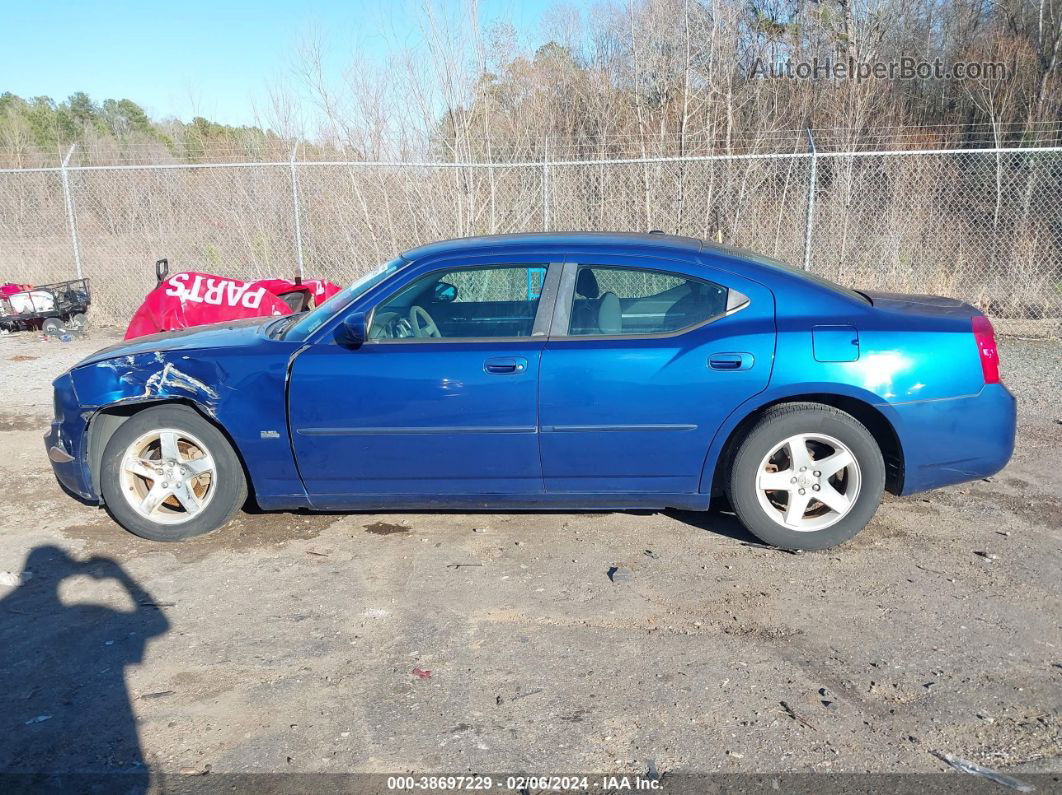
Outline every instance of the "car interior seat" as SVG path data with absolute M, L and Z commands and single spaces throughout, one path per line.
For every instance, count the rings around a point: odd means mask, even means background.
M 575 301 L 569 332 L 576 334 L 622 334 L 622 311 L 618 296 L 612 292 L 601 293 L 599 284 L 593 270 L 584 267 L 578 273 L 575 290 L 579 300 Z
M 575 289 L 577 297 L 573 307 L 570 332 L 578 334 L 592 333 L 596 330 L 597 320 L 597 313 L 596 300 L 599 296 L 599 286 L 595 275 L 591 269 L 583 268 L 578 271 Z
M 622 334 L 622 311 L 619 299 L 614 292 L 604 292 L 598 301 L 597 324 L 599 332 L 603 334 Z

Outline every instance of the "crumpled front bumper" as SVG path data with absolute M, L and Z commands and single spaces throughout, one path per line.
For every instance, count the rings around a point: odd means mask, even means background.
M 87 421 L 83 416 L 69 372 L 53 381 L 54 399 L 54 416 L 44 440 L 45 448 L 56 478 L 64 488 L 87 501 L 98 502 L 98 496 L 94 492 L 86 456 L 87 438 Z

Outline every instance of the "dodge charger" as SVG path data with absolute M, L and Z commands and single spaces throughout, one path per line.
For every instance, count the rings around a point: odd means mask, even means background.
M 851 538 L 872 519 L 885 490 L 903 496 L 993 474 L 1007 464 L 1015 439 L 1015 400 L 1001 382 L 992 325 L 976 308 L 949 298 L 851 290 L 757 254 L 697 240 L 656 234 L 572 233 L 479 237 L 431 244 L 402 253 L 308 313 L 240 321 L 144 337 L 97 352 L 56 379 L 47 453 L 61 486 L 76 496 L 104 507 L 121 527 L 150 540 L 176 541 L 219 529 L 249 501 L 266 510 L 603 509 L 706 509 L 713 497 L 725 497 L 746 529 L 767 543 L 791 549 L 825 549 Z

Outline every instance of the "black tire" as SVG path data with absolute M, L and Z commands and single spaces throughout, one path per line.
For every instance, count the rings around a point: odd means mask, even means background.
M 57 336 L 64 333 L 65 329 L 61 321 L 57 318 L 46 318 L 42 323 L 41 329 L 44 334 L 51 336 Z
M 749 431 L 739 445 L 729 473 L 727 493 L 737 516 L 749 531 L 764 542 L 784 549 L 801 550 L 818 550 L 833 547 L 854 537 L 871 519 L 879 506 L 885 485 L 885 467 L 881 451 L 873 436 L 864 425 L 849 414 L 831 406 L 814 403 L 789 403 L 770 409 Z M 801 433 L 826 435 L 844 444 L 851 452 L 859 467 L 861 482 L 859 493 L 849 511 L 833 524 L 818 530 L 802 531 L 788 528 L 772 518 L 761 504 L 757 488 L 760 464 L 772 449 L 790 437 Z
M 101 464 L 100 481 L 105 507 L 116 522 L 131 533 L 149 540 L 170 542 L 183 540 L 215 531 L 225 525 L 247 500 L 247 483 L 241 463 L 224 434 L 190 407 L 172 404 L 147 408 L 130 417 L 115 432 L 106 445 Z M 189 433 L 203 442 L 214 460 L 216 479 L 210 487 L 214 492 L 199 514 L 178 524 L 156 522 L 137 512 L 122 492 L 120 469 L 126 450 L 143 435 L 157 429 L 172 429 Z
M 83 331 L 87 328 L 88 322 L 86 315 L 83 313 L 78 312 L 71 315 L 66 324 L 67 328 L 70 330 L 79 332 Z

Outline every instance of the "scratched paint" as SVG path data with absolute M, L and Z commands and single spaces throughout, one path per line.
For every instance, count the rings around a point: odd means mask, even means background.
M 169 398 L 182 398 L 192 400 L 213 416 L 216 412 L 219 399 L 220 368 L 214 363 L 194 360 L 184 356 L 154 351 L 146 353 L 125 356 L 98 362 L 95 367 L 74 370 L 75 386 L 80 394 L 101 395 L 107 399 L 101 403 L 133 402 Z
M 202 381 L 180 370 L 171 362 L 167 362 L 160 371 L 153 374 L 145 381 L 143 397 L 147 397 L 163 395 L 172 395 L 174 391 L 184 391 L 197 396 L 205 396 L 212 402 L 217 400 L 218 396 L 217 391 L 207 385 Z

